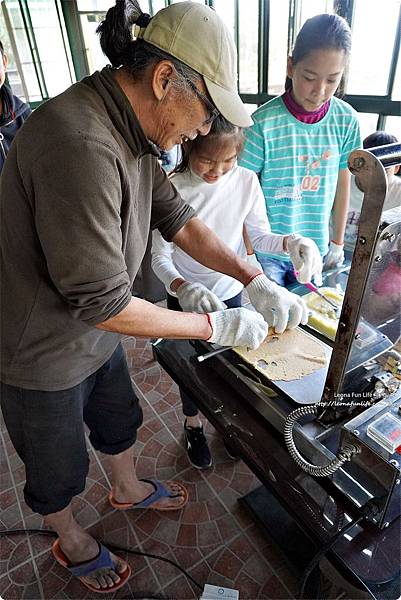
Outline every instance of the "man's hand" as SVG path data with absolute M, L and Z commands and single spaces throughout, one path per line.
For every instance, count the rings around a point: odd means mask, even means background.
M 312 239 L 295 234 L 293 234 L 287 237 L 287 250 L 295 270 L 298 274 L 297 278 L 300 283 L 308 283 L 313 279 L 317 286 L 322 286 L 322 259 L 318 248 L 316 244 Z
M 340 267 L 344 262 L 345 257 L 344 254 L 344 245 L 335 243 L 333 240 L 330 243 L 329 250 L 324 258 L 324 269 L 328 270 L 329 269 Z
M 251 303 L 255 308 L 263 317 L 268 324 L 273 327 L 277 333 L 282 333 L 286 328 L 291 329 L 297 326 L 299 323 L 306 324 L 308 320 L 308 312 L 305 303 L 300 297 L 271 281 L 264 274 L 260 274 L 255 277 L 252 280 L 245 288 L 248 293 Z
M 202 284 L 185 282 L 180 285 L 176 290 L 176 294 L 180 305 L 184 311 L 188 312 L 205 313 L 216 311 L 221 311 L 227 308 L 225 304 L 212 292 Z
M 223 311 L 208 313 L 209 322 L 212 329 L 212 334 L 207 341 L 215 343 L 224 346 L 245 346 L 252 349 L 256 349 L 266 337 L 268 333 L 268 325 L 260 314 L 244 308 L 234 308 Z

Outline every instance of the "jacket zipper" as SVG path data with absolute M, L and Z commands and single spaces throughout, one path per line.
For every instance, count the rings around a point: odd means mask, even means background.
M 3 143 L 4 137 L 4 136 L 0 130 L 0 140 L 1 152 L 3 156 L 4 161 L 6 157 L 6 153 L 5 148 Z M 1 127 L 6 127 L 13 123 L 16 119 L 18 117 L 14 116 L 14 118 L 9 121 L 9 122 L 2 125 Z
M 0 142 L 1 150 L 3 157 L 4 161 L 6 157 L 6 155 L 5 148 L 3 144 L 4 135 L 0 132 Z

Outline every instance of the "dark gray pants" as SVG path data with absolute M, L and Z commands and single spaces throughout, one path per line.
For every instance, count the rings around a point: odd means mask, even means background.
M 1 384 L 1 405 L 5 421 L 12 443 L 25 465 L 26 470 L 25 501 L 32 510 L 43 515 L 57 512 L 68 506 L 73 497 L 84 490 L 89 464 L 85 438 L 84 423 L 89 427 L 89 438 L 94 448 L 103 453 L 112 455 L 121 453 L 135 443 L 137 431 L 143 421 L 142 410 L 133 389 L 123 349 L 120 344 L 109 360 L 98 370 L 78 385 L 65 390 L 50 392 L 32 390 Z

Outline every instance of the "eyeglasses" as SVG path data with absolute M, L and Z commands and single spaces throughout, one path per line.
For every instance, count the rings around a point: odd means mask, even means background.
M 195 84 L 189 79 L 185 78 L 186 83 L 199 99 L 203 102 L 207 109 L 210 115 L 203 123 L 203 125 L 210 125 L 220 114 L 220 112 L 212 103 L 203 93 L 199 91 Z

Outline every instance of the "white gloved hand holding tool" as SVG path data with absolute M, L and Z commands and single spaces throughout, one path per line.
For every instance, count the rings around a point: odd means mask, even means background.
M 304 302 L 300 297 L 292 293 L 268 279 L 264 274 L 257 274 L 245 288 L 248 293 L 250 301 L 255 308 L 264 318 L 269 325 L 274 328 L 277 333 L 283 333 L 286 328 L 291 329 L 296 327 L 299 323 L 306 324 L 308 320 L 308 311 Z
M 188 312 L 205 313 L 224 310 L 228 307 L 212 292 L 202 284 L 185 282 L 180 285 L 176 290 L 176 294 L 180 305 L 184 311 Z
M 212 312 L 207 314 L 208 319 L 212 330 L 212 335 L 206 341 L 216 343 L 222 346 L 245 346 L 251 349 L 256 349 L 266 337 L 268 333 L 268 325 L 259 313 L 240 307 L 217 312 Z
M 339 267 L 343 264 L 345 258 L 344 253 L 344 244 L 338 244 L 331 239 L 329 247 L 329 250 L 324 258 L 324 267 L 326 270 L 334 268 Z
M 322 286 L 322 267 L 323 269 L 322 259 L 317 245 L 312 239 L 295 234 L 290 234 L 287 239 L 287 251 L 289 255 L 295 271 L 298 273 L 297 278 L 300 283 L 309 283 L 313 280 L 317 286 Z

